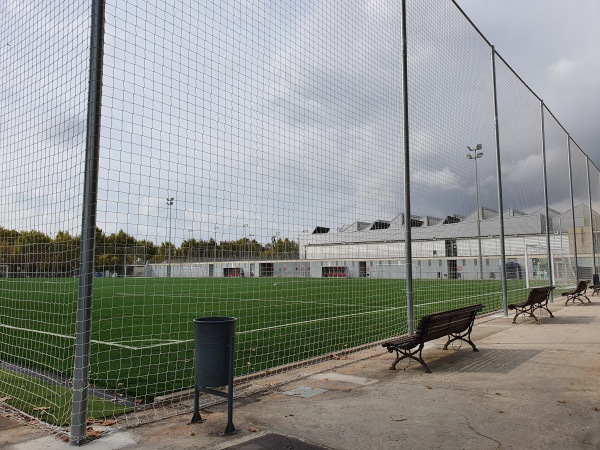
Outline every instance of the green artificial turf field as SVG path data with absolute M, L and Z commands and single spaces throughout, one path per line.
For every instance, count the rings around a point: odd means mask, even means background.
M 94 285 L 90 377 L 95 386 L 147 401 L 157 396 L 193 386 L 194 317 L 236 316 L 235 359 L 237 376 L 369 343 L 407 332 L 405 280 L 390 279 L 300 278 L 97 278 Z M 0 281 L 0 360 L 39 372 L 69 378 L 72 373 L 78 279 L 6 279 Z M 501 281 L 413 280 L 415 321 L 425 314 L 483 302 L 486 312 L 502 309 Z M 526 298 L 525 282 L 508 281 L 509 302 Z

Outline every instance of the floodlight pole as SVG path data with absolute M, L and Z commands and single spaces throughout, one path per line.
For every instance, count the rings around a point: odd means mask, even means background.
M 243 224 L 243 245 L 242 252 L 243 254 L 242 259 L 247 259 L 246 248 L 246 230 L 248 226 L 249 228 L 249 224 Z
M 480 213 L 479 188 L 479 181 L 478 174 L 477 159 L 483 157 L 483 152 L 479 152 L 483 146 L 481 144 L 477 144 L 477 146 L 473 149 L 468 146 L 467 147 L 470 152 L 474 152 L 473 156 L 470 153 L 466 155 L 467 158 L 475 161 L 475 183 L 476 197 L 477 219 L 478 252 L 479 264 L 479 279 L 482 280 L 483 278 L 482 251 L 481 233 L 480 224 L 481 220 Z
M 188 229 L 189 235 L 189 243 L 188 258 L 188 262 L 190 265 L 190 273 L 191 271 L 192 254 L 193 250 L 192 244 L 193 234 L 193 229 Z
M 172 206 L 174 202 L 174 198 L 172 196 L 171 198 L 167 198 L 167 203 L 169 215 L 169 220 L 168 253 L 168 260 L 167 273 L 167 277 L 171 277 L 171 243 L 172 221 Z
M 217 231 L 219 228 L 218 226 L 214 226 L 215 236 L 214 241 L 215 239 L 214 250 L 214 261 L 216 264 L 217 254 Z
M 525 244 L 524 249 L 525 269 L 525 274 L 526 288 L 529 289 L 530 287 L 529 264 L 528 266 L 528 262 L 529 258 L 528 251 L 528 246 L 529 245 Z

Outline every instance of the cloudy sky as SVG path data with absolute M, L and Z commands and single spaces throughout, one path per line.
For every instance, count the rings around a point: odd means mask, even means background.
M 402 86 L 399 0 L 338 1 L 228 0 L 107 1 L 101 136 L 98 225 L 108 233 L 123 230 L 141 239 L 163 242 L 171 232 L 177 245 L 188 238 L 228 240 L 250 235 L 265 243 L 278 234 L 293 238 L 320 225 L 336 229 L 358 221 L 391 220 L 404 210 L 404 183 Z M 5 120 L 0 123 L 2 225 L 10 228 L 40 230 L 52 235 L 61 229 L 79 233 L 89 36 L 89 12 L 81 2 L 58 2 L 15 4 L 0 11 L 0 109 Z M 474 211 L 477 167 L 482 206 L 498 209 L 490 49 L 450 0 L 408 1 L 408 36 L 412 211 L 414 215 L 466 215 Z M 598 119 L 598 6 L 591 0 L 563 1 L 464 0 L 458 3 L 507 62 L 545 103 L 581 148 L 600 166 Z M 543 189 L 539 102 L 503 64 L 497 64 L 505 207 L 531 212 L 543 206 Z M 562 211 L 570 205 L 566 173 L 567 138 L 559 125 L 547 117 L 547 144 L 551 205 Z M 466 156 L 467 147 L 482 143 L 484 155 L 476 167 Z M 574 148 L 576 173 L 585 173 L 585 156 Z M 576 188 L 577 202 L 585 200 L 586 186 Z M 170 210 L 165 198 L 176 199 Z
M 544 102 L 569 132 L 571 136 L 596 165 L 600 167 L 600 1 L 593 0 L 456 0 L 459 5 L 501 55 Z
M 224 0 L 218 3 L 173 2 L 165 16 L 161 2 L 150 2 L 130 8 L 108 7 L 104 91 L 104 155 L 101 164 L 100 216 L 108 230 L 121 223 L 134 235 L 160 236 L 166 226 L 164 198 L 174 196 L 176 241 L 198 234 L 230 240 L 251 233 L 263 241 L 278 233 L 293 237 L 318 225 L 337 229 L 356 221 L 391 220 L 404 209 L 403 190 L 400 17 L 398 0 L 277 2 Z M 412 212 L 418 215 L 470 214 L 475 205 L 474 165 L 465 158 L 468 145 L 484 144 L 478 175 L 482 206 L 497 210 L 495 142 L 489 48 L 450 2 L 424 1 L 408 2 L 408 34 Z M 581 50 L 577 41 L 564 42 L 577 31 L 557 28 L 556 20 L 566 15 L 557 10 L 552 21 L 540 14 L 551 11 L 547 2 L 509 8 L 506 2 L 497 5 L 502 15 L 482 1 L 466 12 L 509 64 L 542 99 L 585 152 L 589 132 L 578 132 L 579 119 L 565 117 L 575 112 L 590 125 L 596 116 L 581 105 L 597 108 L 589 92 L 570 79 L 570 74 L 595 74 L 593 56 Z M 497 64 L 505 207 L 531 212 L 543 206 L 541 145 L 539 139 L 539 103 L 502 64 Z M 568 205 L 569 190 L 563 172 L 567 157 L 566 140 L 558 126 L 547 121 L 551 205 L 563 211 Z M 545 33 L 531 38 L 534 21 Z M 575 194 L 583 200 L 585 188 Z M 504 42 L 491 31 L 499 30 Z

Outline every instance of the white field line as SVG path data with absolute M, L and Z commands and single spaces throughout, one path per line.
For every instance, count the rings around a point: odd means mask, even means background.
M 382 309 L 322 318 L 284 324 L 239 332 L 235 334 L 249 334 L 271 330 L 286 328 L 292 326 L 303 325 L 360 316 L 367 314 L 374 314 L 395 311 L 395 310 L 406 309 L 406 306 L 396 306 Z M 91 340 L 92 343 L 132 350 L 142 350 L 185 343 L 193 342 L 194 339 L 186 340 L 173 340 L 145 346 L 134 346 L 122 344 L 116 342 Z M 0 323 L 0 327 L 16 330 L 74 340 L 76 336 L 63 335 L 55 333 L 12 326 Z M 265 299 L 222 299 L 220 300 L 257 301 L 265 301 Z M 441 302 L 437 302 L 424 303 L 414 306 L 419 307 L 438 304 Z M 310 303 L 314 304 L 318 302 L 305 302 L 283 299 L 283 301 L 299 303 Z M 477 296 L 472 296 L 469 298 L 475 298 L 481 296 L 491 295 L 489 293 Z M 339 306 L 339 304 L 329 303 L 319 303 L 322 304 L 328 304 L 332 306 Z M 361 305 L 351 305 L 355 307 Z
M 366 315 L 393 311 L 407 308 L 406 307 L 392 307 L 374 311 L 363 312 L 323 318 L 304 321 L 296 322 L 249 330 L 236 333 L 237 335 L 249 334 L 271 330 L 286 328 L 291 326 L 311 324 L 328 321 L 348 318 Z M 132 346 L 106 341 L 90 340 L 93 343 L 132 350 L 143 350 L 158 347 L 167 346 L 184 343 L 193 342 L 194 339 L 176 340 L 145 346 Z M 0 323 L 0 327 L 17 330 L 74 340 L 76 336 L 71 336 L 37 330 L 16 327 Z
M 132 350 L 142 350 L 151 348 L 164 346 L 194 341 L 192 340 L 178 341 L 174 340 L 146 346 L 132 346 L 121 344 L 115 342 L 105 341 L 91 340 L 92 343 L 109 346 Z M 75 340 L 75 336 L 65 335 L 43 331 L 24 328 L 12 326 L 4 324 L 0 324 L 0 327 L 21 331 L 23 331 L 61 338 Z
M 362 304 L 342 303 L 325 302 L 311 301 L 307 301 L 297 300 L 286 298 L 282 298 L 281 301 L 288 303 L 309 304 L 330 306 L 339 307 L 344 306 L 348 306 L 353 307 L 362 308 L 366 310 L 371 310 L 372 305 L 361 303 Z M 264 299 L 258 301 L 273 301 L 270 299 Z M 280 299 L 275 299 L 278 300 Z
M 401 307 L 392 307 L 374 311 L 363 312 L 323 318 L 291 323 L 272 326 L 259 329 L 254 329 L 237 333 L 238 334 L 248 334 L 270 330 L 277 329 L 285 328 L 291 326 L 309 324 L 317 323 L 327 321 L 347 318 L 366 315 L 371 314 L 394 311 L 394 310 L 407 309 L 403 306 Z
M 343 315 L 332 317 L 328 317 L 306 321 L 296 322 L 257 329 L 250 330 L 237 333 L 238 334 L 247 334 L 264 331 L 283 328 L 296 325 L 310 324 L 332 320 L 341 319 L 372 314 L 395 311 L 396 310 L 406 309 L 406 306 L 398 306 L 396 307 L 392 307 L 364 312 Z M 440 304 L 442 302 L 436 302 L 424 303 L 414 306 L 417 307 Z M 468 298 L 474 298 L 480 296 L 472 296 Z M 481 296 L 489 295 L 490 294 L 480 295 Z
M 113 293 L 113 296 L 126 297 L 147 297 L 147 294 L 139 293 L 141 294 L 135 293 L 126 293 L 117 292 Z
M 343 306 L 360 307 L 358 308 L 370 309 L 371 305 L 360 304 L 342 303 L 311 301 L 294 300 L 293 298 L 287 297 L 277 297 L 268 299 L 260 298 L 212 298 L 209 300 L 217 303 L 225 301 L 240 302 L 252 301 L 259 302 L 280 302 L 289 304 L 293 303 L 300 304 L 305 304 L 318 305 L 339 307 Z M 183 303 L 178 304 L 191 304 L 188 302 Z
M 314 304 L 332 306 L 339 306 L 339 303 L 324 302 L 306 301 L 290 299 L 289 297 L 278 297 L 266 299 L 252 298 L 223 298 L 222 297 L 209 299 L 212 301 L 220 302 L 225 301 L 239 301 L 237 302 L 245 301 L 268 302 L 274 302 L 279 301 L 288 303 L 307 304 Z M 115 293 L 114 296 L 124 297 L 128 296 L 133 297 L 145 297 L 148 295 L 142 294 L 137 294 Z M 343 304 L 349 306 L 364 307 L 362 306 L 369 307 L 362 304 Z M 190 304 L 190 302 L 181 302 L 177 304 Z M 190 298 L 187 296 L 179 296 L 185 299 Z M 205 300 L 207 298 L 202 298 Z
M 461 300 L 476 299 L 482 297 L 487 297 L 491 295 L 497 295 L 501 296 L 503 294 L 500 292 L 493 292 L 491 293 L 475 295 L 451 299 L 434 301 L 433 302 L 414 304 L 415 308 L 421 307 L 423 306 L 439 304 L 444 303 L 454 302 L 457 300 Z

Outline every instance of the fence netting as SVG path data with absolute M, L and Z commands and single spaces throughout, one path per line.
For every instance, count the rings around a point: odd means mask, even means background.
M 137 2 L 108 0 L 105 5 L 100 142 L 96 219 L 89 366 L 89 421 L 116 418 L 116 426 L 128 426 L 189 410 L 190 389 L 194 387 L 194 318 L 236 316 L 235 375 L 240 380 L 327 358 L 342 360 L 345 353 L 409 331 L 423 315 L 477 303 L 490 313 L 526 297 L 530 287 L 550 285 L 568 287 L 597 273 L 600 196 L 600 172 L 545 105 L 451 1 L 406 1 L 406 55 L 402 43 L 402 1 L 259 2 L 170 0 Z M 89 109 L 91 3 L 54 0 L 35 6 L 12 2 L 0 8 L 0 202 L 0 401 L 52 426 L 65 427 L 70 421 L 77 305 L 79 296 L 81 236 L 85 155 L 90 151 L 86 119 Z M 410 258 L 407 252 L 407 229 L 411 229 Z M 412 273 L 412 292 L 407 291 L 407 273 Z
M 0 9 L 0 198 L 2 204 L 0 224 L 0 395 L 4 403 L 51 424 L 66 423 L 70 418 L 71 394 L 69 381 L 73 365 L 73 337 L 77 296 L 77 281 L 74 277 L 78 271 L 81 201 L 89 55 L 89 2 L 64 0 L 49 2 L 4 2 Z

